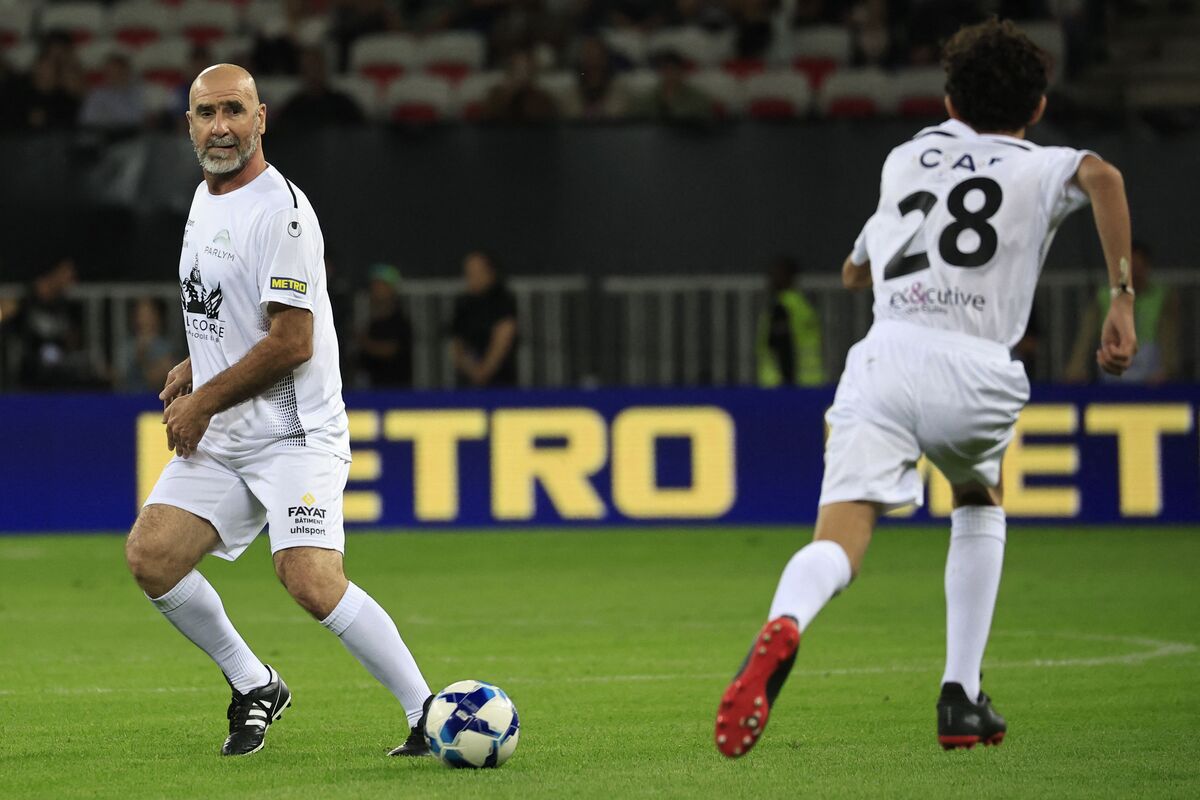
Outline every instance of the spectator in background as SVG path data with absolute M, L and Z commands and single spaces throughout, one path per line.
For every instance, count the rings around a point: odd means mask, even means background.
M 610 53 L 601 39 L 595 36 L 588 36 L 580 41 L 576 72 L 577 79 L 575 87 L 563 107 L 564 117 L 571 119 L 620 119 L 628 114 L 631 102 L 629 96 L 614 79 L 613 61 Z
M 164 316 L 161 304 L 152 298 L 145 297 L 135 301 L 131 309 L 130 322 L 133 341 L 118 379 L 118 387 L 124 392 L 160 392 L 165 384 L 167 373 L 180 359 L 177 350 L 164 334 Z
M 187 65 L 184 73 L 185 77 L 183 81 L 173 89 L 167 105 L 167 112 L 176 120 L 183 130 L 186 130 L 187 124 L 185 115 L 190 107 L 190 89 L 191 83 L 198 74 L 216 62 L 210 48 L 203 44 L 194 44 L 189 51 Z
M 18 113 L 27 129 L 38 130 L 70 128 L 76 124 L 85 83 L 83 70 L 70 37 L 65 34 L 53 33 L 47 36 L 31 71 L 28 88 Z
M 655 60 L 659 76 L 659 84 L 655 89 L 636 103 L 633 109 L 633 115 L 642 118 L 657 120 L 688 122 L 711 120 L 715 115 L 714 100 L 688 83 L 686 77 L 686 62 L 679 54 L 667 51 L 659 55 Z
M 503 283 L 494 259 L 484 252 L 476 251 L 468 254 L 463 263 L 466 292 L 457 298 L 451 325 L 453 362 L 461 382 L 467 386 L 484 387 L 513 387 L 518 383 L 515 354 L 518 334 L 516 297 Z
M 377 264 L 370 270 L 369 295 L 369 320 L 365 330 L 360 332 L 357 339 L 360 367 L 372 388 L 397 387 L 410 388 L 413 381 L 413 328 L 400 303 L 398 292 L 401 274 L 393 265 Z
M 736 28 L 735 45 L 736 56 L 741 59 L 765 59 L 772 43 L 774 27 L 773 21 L 778 0 L 730 0 L 729 4 L 732 12 Z
M 392 0 L 334 0 L 331 34 L 340 48 L 340 67 L 343 72 L 349 65 L 349 54 L 355 41 L 362 36 L 375 33 L 403 30 L 404 20 L 399 3 Z
M 1152 254 L 1148 245 L 1136 240 L 1132 245 L 1131 279 L 1136 298 L 1135 324 L 1138 343 L 1138 353 L 1132 367 L 1119 377 L 1101 374 L 1101 379 L 1108 382 L 1160 384 L 1174 379 L 1177 375 L 1179 354 L 1178 347 L 1179 297 L 1151 279 Z M 1111 302 L 1110 288 L 1106 284 L 1096 291 L 1096 301 L 1082 316 L 1065 379 L 1071 383 L 1083 383 L 1093 374 L 1101 324 Z
M 263 20 L 260 28 L 256 31 L 251 58 L 254 65 L 254 75 L 294 75 L 300 70 L 300 54 L 304 37 L 303 27 L 309 18 L 309 3 L 304 0 L 284 0 L 281 9 L 283 13 Z
M 758 385 L 769 388 L 785 385 L 816 386 L 826 382 L 822 356 L 822 336 L 819 317 L 807 300 L 794 286 L 799 269 L 796 260 L 783 256 L 775 260 L 768 273 L 768 304 L 759 320 L 757 338 Z
M 347 95 L 330 86 L 324 48 L 317 46 L 303 48 L 300 55 L 301 88 L 284 106 L 277 120 L 281 128 L 302 127 L 312 128 L 361 123 L 364 118 L 362 109 Z
M 536 84 L 537 66 L 533 53 L 528 50 L 519 50 L 510 56 L 504 81 L 493 88 L 484 101 L 480 118 L 491 121 L 533 123 L 550 121 L 558 116 L 559 111 L 553 98 Z
M 129 58 L 122 53 L 114 52 L 105 61 L 103 82 L 89 91 L 86 96 L 80 114 L 80 123 L 86 127 L 113 131 L 130 129 L 142 126 L 146 120 L 147 114 L 143 88 L 134 76 Z
M 89 388 L 103 385 L 104 367 L 92 364 L 83 346 L 80 325 L 80 308 L 66 296 L 78 280 L 74 260 L 63 257 L 35 279 L 14 309 L 6 313 L 2 320 L 5 337 L 15 336 L 19 343 L 18 385 L 25 389 Z

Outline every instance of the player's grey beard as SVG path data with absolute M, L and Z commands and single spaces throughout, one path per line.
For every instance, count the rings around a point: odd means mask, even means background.
M 207 148 L 211 145 L 225 145 L 237 143 L 236 137 L 229 135 L 222 137 L 208 139 L 204 144 L 195 146 L 195 151 L 202 169 L 207 173 L 220 175 L 234 173 L 241 170 L 258 149 L 260 140 L 260 135 L 256 126 L 249 138 L 237 151 L 237 158 L 229 161 L 213 159 L 207 155 Z

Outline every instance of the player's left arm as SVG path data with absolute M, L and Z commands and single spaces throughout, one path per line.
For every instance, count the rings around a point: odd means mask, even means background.
M 266 305 L 270 323 L 268 335 L 250 349 L 242 359 L 215 376 L 192 394 L 181 397 L 169 405 L 163 414 L 169 440 L 175 441 L 177 454 L 186 458 L 194 452 L 214 415 L 263 393 L 313 356 L 313 313 L 308 309 L 272 302 Z
M 861 264 L 856 264 L 852 254 L 845 259 L 842 268 L 842 280 L 845 288 L 853 291 L 871 288 L 873 283 L 871 273 L 870 262 L 866 261 Z

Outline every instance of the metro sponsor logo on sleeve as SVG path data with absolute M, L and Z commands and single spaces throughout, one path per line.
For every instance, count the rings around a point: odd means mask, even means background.
M 308 294 L 308 286 L 306 282 L 297 279 L 285 277 L 272 277 L 270 280 L 270 289 L 277 290 L 292 291 L 302 295 Z

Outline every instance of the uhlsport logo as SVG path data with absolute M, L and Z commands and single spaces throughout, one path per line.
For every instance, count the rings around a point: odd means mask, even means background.
M 293 521 L 293 526 L 290 531 L 291 535 L 298 536 L 326 535 L 325 522 L 327 510 L 316 506 L 317 500 L 309 491 L 301 499 L 301 505 L 288 507 L 288 515 Z
M 966 308 L 981 311 L 986 307 L 987 299 L 979 293 L 965 292 L 956 287 L 952 288 L 928 287 L 919 282 L 915 282 L 906 289 L 894 293 L 890 296 L 889 304 L 892 309 L 906 314 L 925 313 L 946 314 L 953 308 Z
M 219 312 L 223 301 L 223 296 L 220 284 L 210 290 L 204 285 L 199 266 L 198 254 L 187 280 L 181 281 L 181 302 L 185 315 L 185 325 L 190 336 L 213 341 L 219 341 L 223 338 L 224 326 L 220 324 Z

